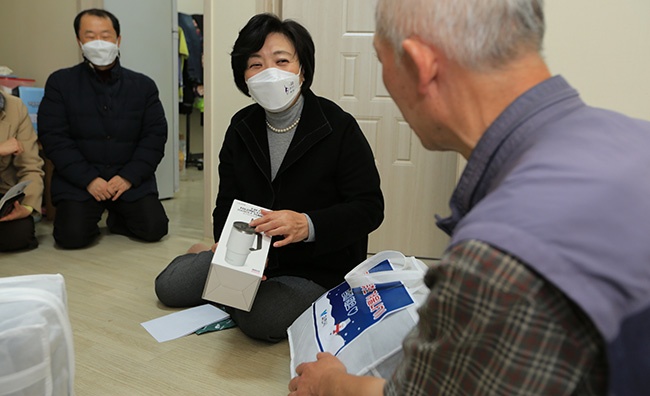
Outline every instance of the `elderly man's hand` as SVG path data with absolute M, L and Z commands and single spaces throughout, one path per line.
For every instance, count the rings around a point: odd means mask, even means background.
M 287 245 L 291 243 L 300 242 L 306 239 L 309 233 L 309 225 L 306 216 L 303 214 L 288 210 L 284 210 L 272 211 L 262 210 L 262 217 L 256 219 L 250 222 L 250 226 L 255 227 L 255 232 L 261 232 L 269 236 L 283 236 L 283 239 L 275 242 L 273 246 L 277 248 Z
M 296 367 L 297 376 L 292 379 L 289 384 L 290 395 L 303 396 L 315 395 L 314 396 L 323 394 L 334 377 L 341 374 L 345 375 L 347 372 L 345 367 L 338 358 L 327 352 L 317 353 L 317 360 L 314 362 L 303 363 Z
M 379 396 L 383 395 L 383 389 L 386 381 L 381 378 L 369 376 L 357 376 L 348 374 L 346 368 L 340 360 L 331 354 L 326 352 L 317 353 L 317 361 L 313 362 L 303 363 L 296 367 L 297 376 L 292 379 L 289 384 L 290 396 L 348 396 Z

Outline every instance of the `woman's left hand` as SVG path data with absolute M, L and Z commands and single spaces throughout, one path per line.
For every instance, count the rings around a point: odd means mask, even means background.
M 24 153 L 24 148 L 21 142 L 16 139 L 17 138 L 10 138 L 5 141 L 0 143 L 0 156 L 14 155 L 18 155 Z
M 255 227 L 255 232 L 260 232 L 272 237 L 282 235 L 283 239 L 275 242 L 273 246 L 277 248 L 287 245 L 291 243 L 300 242 L 304 240 L 308 237 L 309 231 L 308 221 L 305 215 L 303 214 L 288 210 L 270 211 L 262 210 L 262 217 L 261 217 L 250 222 L 250 226 Z

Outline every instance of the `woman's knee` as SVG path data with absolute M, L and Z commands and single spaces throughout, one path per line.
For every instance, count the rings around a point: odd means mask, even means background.
M 227 310 L 234 321 L 243 333 L 249 337 L 255 339 L 274 343 L 279 342 L 287 338 L 287 329 L 292 323 L 264 312 L 253 311 L 247 312 L 230 308 L 227 308 Z
M 26 249 L 32 249 L 38 247 L 38 241 L 35 236 L 35 228 L 33 218 L 30 216 L 21 219 L 5 222 L 0 222 L 0 235 L 3 235 L 0 239 L 0 251 L 5 252 Z
M 154 286 L 156 295 L 161 303 L 170 307 L 182 307 L 195 306 L 204 303 L 202 297 L 203 287 L 207 278 L 211 258 L 211 254 L 207 253 L 200 253 L 198 254 L 185 254 L 177 257 L 156 277 Z
M 232 318 L 246 335 L 253 338 L 271 342 L 277 342 L 287 338 L 287 330 L 290 326 L 306 309 L 310 307 L 312 302 L 321 295 L 322 288 L 310 281 L 296 277 L 294 282 L 281 281 L 277 278 L 272 278 L 261 284 L 250 312 L 233 309 L 229 309 Z

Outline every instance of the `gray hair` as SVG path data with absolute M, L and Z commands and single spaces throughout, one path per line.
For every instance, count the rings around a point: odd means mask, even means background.
M 417 36 L 440 49 L 451 59 L 470 70 L 483 70 L 497 68 L 527 51 L 541 52 L 545 27 L 543 10 L 544 0 L 379 0 L 376 10 L 376 33 L 380 38 L 388 40 L 397 53 L 401 54 L 403 40 L 411 36 Z

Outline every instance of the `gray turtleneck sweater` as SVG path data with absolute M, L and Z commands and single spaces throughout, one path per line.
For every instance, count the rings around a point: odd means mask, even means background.
M 267 126 L 267 136 L 269 145 L 269 149 L 271 168 L 271 181 L 275 178 L 297 128 L 297 126 L 286 132 L 277 133 L 272 130 Z M 287 128 L 299 118 L 302 112 L 304 101 L 304 97 L 300 95 L 295 104 L 286 110 L 276 113 L 265 111 L 267 122 L 277 129 Z

